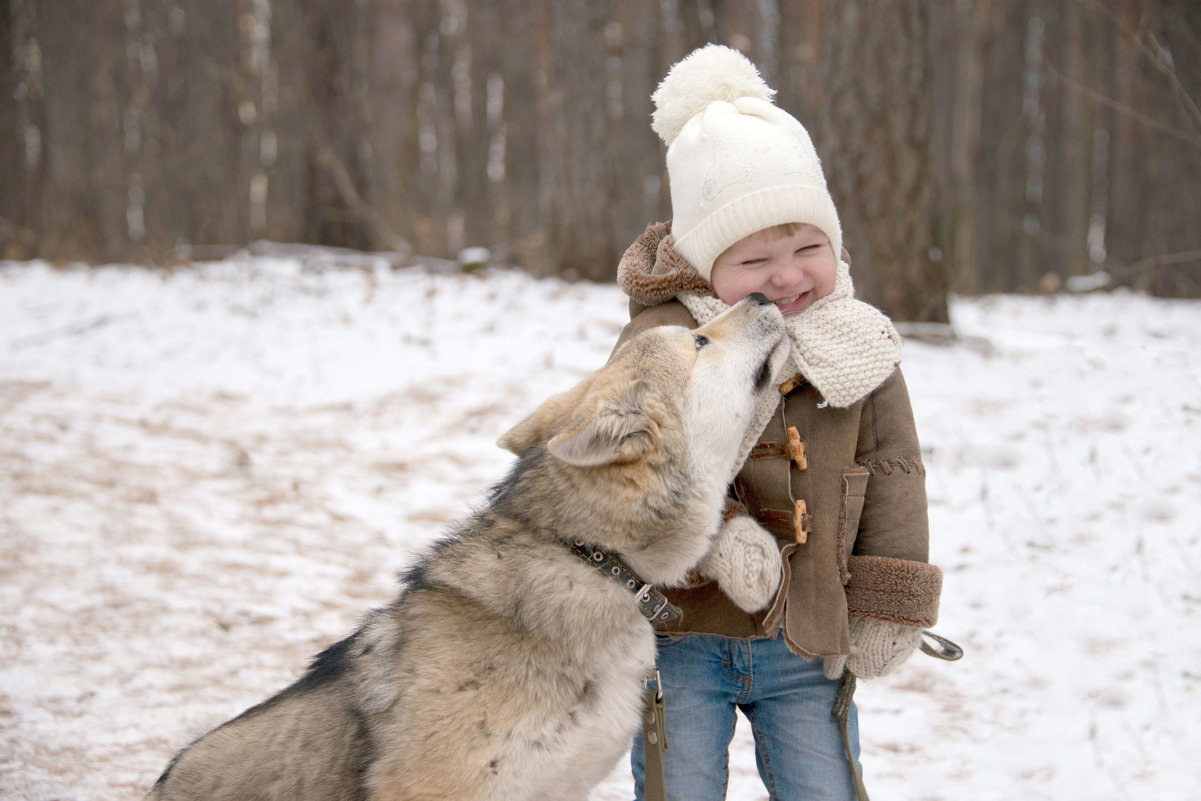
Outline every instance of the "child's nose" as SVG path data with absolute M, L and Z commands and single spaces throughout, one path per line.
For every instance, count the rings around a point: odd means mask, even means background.
M 797 259 L 788 259 L 781 264 L 773 273 L 772 279 L 775 286 L 785 286 L 796 282 L 803 274 L 804 270 Z

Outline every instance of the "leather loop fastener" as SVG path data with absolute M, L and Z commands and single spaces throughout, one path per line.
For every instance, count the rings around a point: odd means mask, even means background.
M 798 544 L 805 544 L 810 531 L 811 521 L 811 516 L 803 499 L 798 499 L 791 510 L 761 509 L 756 517 L 757 522 L 774 533 L 789 532 Z
M 623 586 L 633 595 L 643 616 L 653 623 L 672 623 L 682 619 L 682 611 L 671 603 L 663 593 L 644 581 L 615 554 L 610 554 L 596 547 L 578 540 L 571 543 L 572 552 L 601 573 Z
M 785 459 L 790 458 L 790 449 L 788 443 L 772 442 L 760 442 L 753 447 L 747 457 L 748 460 L 755 461 L 762 459 L 783 458 Z

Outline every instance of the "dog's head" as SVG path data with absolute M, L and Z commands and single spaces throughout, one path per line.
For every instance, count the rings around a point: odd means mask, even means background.
M 769 402 L 789 350 L 782 315 L 763 295 L 752 296 L 699 329 L 665 326 L 646 330 L 623 345 L 604 366 L 568 392 L 554 397 L 501 438 L 499 444 L 524 458 L 495 499 L 528 516 L 539 493 L 510 492 L 528 482 L 549 482 L 559 503 L 538 507 L 544 529 L 565 537 L 586 537 L 590 543 L 620 554 L 646 582 L 669 585 L 680 581 L 704 554 L 720 521 L 727 487 L 736 470 L 742 442 L 760 404 Z
M 545 442 L 548 452 L 566 464 L 581 468 L 631 464 L 652 458 L 654 454 L 685 449 L 689 461 L 702 465 L 705 473 L 718 473 L 724 483 L 730 476 L 747 427 L 764 396 L 773 389 L 789 350 L 779 309 L 757 293 L 697 330 L 668 326 L 646 330 L 622 346 L 605 365 L 568 392 L 550 398 L 538 410 L 500 438 L 499 445 L 519 455 L 534 446 Z

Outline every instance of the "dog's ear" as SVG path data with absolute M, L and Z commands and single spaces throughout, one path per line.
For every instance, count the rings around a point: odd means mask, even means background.
M 591 467 L 612 464 L 623 464 L 635 461 L 654 447 L 654 436 L 657 426 L 645 411 L 645 387 L 637 383 L 620 397 L 601 400 L 584 406 L 592 408 L 590 412 L 582 409 L 566 429 L 549 440 L 547 447 L 550 453 L 561 460 L 577 467 Z
M 569 391 L 553 396 L 544 402 L 536 411 L 500 437 L 497 444 L 501 447 L 519 456 L 532 447 L 547 440 L 564 429 L 590 388 L 596 373 L 590 375 Z

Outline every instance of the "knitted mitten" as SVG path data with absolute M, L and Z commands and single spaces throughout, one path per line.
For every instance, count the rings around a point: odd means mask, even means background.
M 780 585 L 783 569 L 779 547 L 774 536 L 763 528 L 749 516 L 742 515 L 730 518 L 718 532 L 708 552 L 696 567 L 701 574 L 715 580 L 724 593 L 740 608 L 747 612 L 755 612 L 765 607 L 773 601 Z
M 827 678 L 836 679 L 842 674 L 844 666 L 860 679 L 871 679 L 889 674 L 903 663 L 920 644 L 922 629 L 864 617 L 851 617 L 849 621 L 851 648 L 849 656 L 828 657 L 823 660 L 823 672 Z

